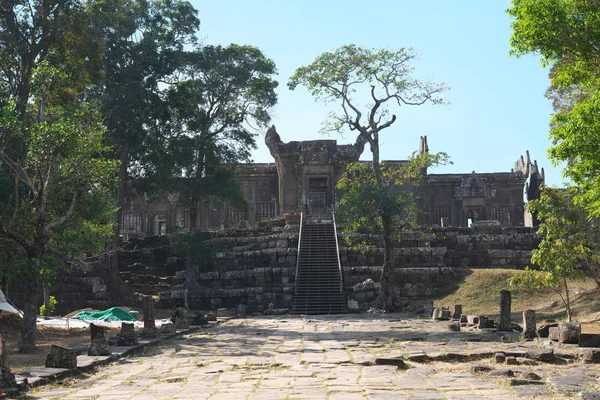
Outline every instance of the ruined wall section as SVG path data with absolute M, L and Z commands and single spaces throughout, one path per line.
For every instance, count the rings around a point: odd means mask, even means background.
M 541 237 L 532 228 L 516 227 L 502 227 L 498 224 L 476 223 L 470 228 L 443 228 L 439 227 L 406 233 L 394 248 L 394 271 L 392 279 L 396 296 L 414 299 L 436 297 L 452 290 L 469 268 L 500 268 L 523 269 L 530 264 L 531 252 L 541 242 Z M 377 293 L 383 258 L 382 241 L 380 235 L 366 234 L 353 234 L 355 240 L 363 238 L 374 245 L 364 251 L 354 250 L 343 245 L 340 250 L 346 289 L 350 297 L 361 303 L 366 303 L 374 299 Z M 339 242 L 344 243 L 342 234 Z

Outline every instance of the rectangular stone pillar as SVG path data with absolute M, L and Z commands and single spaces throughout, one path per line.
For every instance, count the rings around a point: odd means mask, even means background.
M 500 293 L 500 312 L 498 330 L 501 331 L 512 331 L 511 322 L 511 292 L 508 290 L 502 290 Z
M 456 320 L 460 320 L 460 318 L 462 314 L 462 305 L 455 305 L 454 308 L 454 312 L 452 318 Z
M 140 336 L 145 337 L 156 337 L 158 332 L 155 324 L 154 307 L 154 302 L 152 296 L 144 296 L 142 302 L 143 315 L 144 323 L 144 327 L 140 335 Z
M 523 334 L 525 339 L 531 339 L 535 338 L 536 334 L 536 318 L 534 310 L 527 310 L 523 312 Z

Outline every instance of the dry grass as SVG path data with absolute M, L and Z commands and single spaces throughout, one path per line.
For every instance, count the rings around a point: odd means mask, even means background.
M 465 313 L 487 315 L 493 318 L 498 316 L 500 291 L 505 289 L 512 291 L 512 301 L 513 321 L 520 321 L 522 317 L 522 311 L 529 309 L 536 310 L 538 322 L 548 319 L 563 320 L 567 317 L 560 295 L 549 289 L 542 290 L 538 289 L 514 288 L 510 286 L 509 279 L 520 271 L 509 269 L 476 269 L 470 271 L 458 285 L 456 290 L 448 295 L 434 300 L 435 306 L 446 307 L 461 304 Z M 574 320 L 584 322 L 584 331 L 600 331 L 600 291 L 593 281 L 573 281 L 569 283 Z

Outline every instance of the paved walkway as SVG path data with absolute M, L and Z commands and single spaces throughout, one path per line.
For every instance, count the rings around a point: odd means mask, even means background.
M 586 365 L 567 359 L 563 365 L 545 364 L 509 366 L 498 366 L 490 355 L 500 350 L 524 353 L 538 343 L 522 343 L 506 336 L 447 331 L 447 323 L 402 319 L 398 316 L 345 316 L 305 318 L 293 316 L 253 318 L 230 320 L 208 330 L 165 343 L 161 346 L 148 349 L 146 354 L 131 357 L 101 369 L 90 377 L 30 393 L 28 398 L 61 399 L 195 399 L 254 399 L 258 400 L 281 399 L 339 400 L 368 399 L 519 399 L 530 396 L 541 396 L 545 399 L 575 397 L 582 391 L 589 393 L 582 398 L 600 398 L 591 393 L 600 389 L 600 368 L 596 365 Z M 418 360 L 421 355 L 464 361 L 407 362 L 408 369 L 379 364 L 401 357 Z M 499 376 L 471 371 L 473 365 L 487 366 L 498 372 Z M 541 378 L 538 385 L 520 378 L 532 371 Z M 464 362 L 466 356 L 481 360 Z

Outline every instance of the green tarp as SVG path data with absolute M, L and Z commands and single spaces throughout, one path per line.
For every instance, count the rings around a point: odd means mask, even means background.
M 74 319 L 89 320 L 124 321 L 138 321 L 133 315 L 126 311 L 120 308 L 115 307 L 102 311 L 95 312 L 91 311 L 82 311 L 73 316 Z

